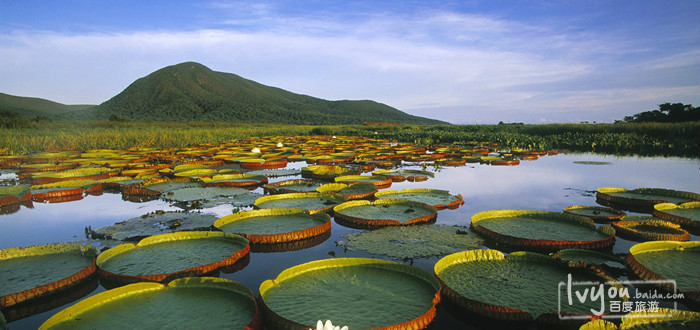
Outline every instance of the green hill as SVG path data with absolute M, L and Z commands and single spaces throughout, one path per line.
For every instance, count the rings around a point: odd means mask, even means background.
M 368 100 L 356 101 L 330 101 L 294 93 L 278 88 L 263 85 L 230 73 L 216 72 L 198 63 L 186 62 L 163 68 L 135 81 L 118 95 L 94 108 L 74 113 L 72 117 L 99 119 L 120 118 L 132 121 L 214 121 L 260 123 L 321 124 L 360 124 L 364 122 L 376 122 L 418 124 L 446 124 L 440 121 L 409 115 L 387 105 Z
M 14 113 L 25 118 L 33 118 L 39 116 L 45 116 L 54 119 L 71 112 L 94 107 L 94 105 L 67 105 L 39 98 L 27 97 L 23 97 L 0 93 L 0 110 L 7 114 L 10 113 Z

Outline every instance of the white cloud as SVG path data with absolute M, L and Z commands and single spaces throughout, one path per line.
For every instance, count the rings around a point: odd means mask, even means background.
M 641 51 L 627 46 L 633 42 L 589 33 L 568 34 L 543 26 L 533 26 L 483 15 L 463 14 L 442 11 L 392 17 L 380 12 L 347 21 L 333 15 L 312 17 L 282 15 L 275 8 L 241 3 L 213 3 L 215 9 L 237 14 L 220 17 L 220 28 L 185 31 L 148 31 L 129 33 L 62 34 L 47 32 L 26 32 L 0 36 L 0 91 L 17 95 L 42 97 L 64 103 L 100 103 L 117 94 L 136 79 L 165 66 L 185 61 L 197 61 L 215 70 L 234 73 L 261 83 L 327 99 L 372 99 L 405 110 L 416 109 L 420 115 L 430 115 L 431 109 L 450 109 L 432 116 L 444 119 L 476 115 L 487 121 L 509 120 L 505 116 L 518 113 L 521 119 L 534 112 L 530 123 L 550 114 L 601 110 L 608 111 L 625 103 L 658 102 L 682 98 L 698 91 L 697 77 L 692 85 L 627 85 L 594 87 L 611 75 L 606 70 L 617 70 L 623 55 Z M 648 70 L 660 71 L 698 65 L 699 49 L 638 63 Z M 635 63 L 631 60 L 621 66 L 634 71 Z M 687 97 L 683 102 L 697 102 L 698 97 Z

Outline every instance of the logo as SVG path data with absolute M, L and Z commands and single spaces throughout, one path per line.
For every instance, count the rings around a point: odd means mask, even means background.
M 567 281 L 558 282 L 558 310 L 560 319 L 589 319 L 591 315 L 604 319 L 620 318 L 624 315 L 631 312 L 645 312 L 636 317 L 651 318 L 671 315 L 664 313 L 662 307 L 668 307 L 676 309 L 677 301 L 684 298 L 683 293 L 677 293 L 676 280 L 646 280 L 611 282 L 573 281 L 572 274 L 567 274 Z M 663 287 L 668 290 L 662 290 L 658 288 Z

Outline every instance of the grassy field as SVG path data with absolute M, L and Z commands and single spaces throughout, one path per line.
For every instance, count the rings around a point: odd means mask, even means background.
M 122 149 L 136 147 L 174 148 L 213 143 L 219 143 L 253 136 L 334 135 L 366 136 L 415 143 L 421 145 L 444 144 L 471 144 L 489 142 L 497 143 L 504 148 L 536 149 L 543 150 L 553 149 L 610 154 L 676 156 L 700 158 L 700 122 L 676 123 L 561 124 L 531 125 L 514 124 L 492 125 L 443 125 L 439 126 L 383 125 L 310 126 L 306 125 L 210 123 L 142 123 L 103 121 L 85 123 L 47 122 L 33 123 L 29 127 L 0 129 L 0 155 L 21 155 L 47 151 L 103 149 Z

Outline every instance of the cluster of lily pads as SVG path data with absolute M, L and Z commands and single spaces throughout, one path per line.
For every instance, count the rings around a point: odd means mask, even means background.
M 621 289 L 618 277 L 627 269 L 644 280 L 677 279 L 677 288 L 659 287 L 662 291 L 676 289 L 685 294 L 684 303 L 692 309 L 700 305 L 700 277 L 692 271 L 700 257 L 700 242 L 688 241 L 688 230 L 697 230 L 700 194 L 659 189 L 599 188 L 596 200 L 605 206 L 571 206 L 560 212 L 521 210 L 490 210 L 473 215 L 470 228 L 435 224 L 439 210 L 458 208 L 465 203 L 461 195 L 442 190 L 419 188 L 389 190 L 393 182 L 422 182 L 436 176 L 432 171 L 401 168 L 407 164 L 433 164 L 437 166 L 459 166 L 478 162 L 489 165 L 516 165 L 522 160 L 532 160 L 547 153 L 521 150 L 504 151 L 491 144 L 422 147 L 374 139 L 329 137 L 276 137 L 240 140 L 224 144 L 165 150 L 141 149 L 46 153 L 30 156 L 0 158 L 0 165 L 18 175 L 0 188 L 0 207 L 8 214 L 31 202 L 66 202 L 106 191 L 120 192 L 125 200 L 137 202 L 162 198 L 182 208 L 179 212 L 157 211 L 100 228 L 85 228 L 91 238 L 117 240 L 121 244 L 100 252 L 90 245 L 60 244 L 0 250 L 1 309 L 10 314 L 42 297 L 63 294 L 96 278 L 109 290 L 86 299 L 54 315 L 42 325 L 42 329 L 100 328 L 123 322 L 122 313 L 154 314 L 147 311 L 170 310 L 166 320 L 152 317 L 133 318 L 134 324 L 162 327 L 198 327 L 199 315 L 216 315 L 217 322 L 226 327 L 258 329 L 264 324 L 277 329 L 309 329 L 321 319 L 355 328 L 426 328 L 433 322 L 439 302 L 489 320 L 542 323 L 551 326 L 581 325 L 581 318 L 572 323 L 562 322 L 560 315 L 577 315 L 590 319 L 592 305 L 583 304 L 561 311 L 550 298 L 552 285 L 571 273 L 576 281 L 606 282 L 606 288 Z M 260 286 L 258 297 L 240 283 L 215 277 L 221 272 L 236 272 L 248 264 L 250 251 L 286 251 L 316 246 L 330 237 L 331 219 L 344 226 L 363 230 L 335 243 L 349 248 L 400 259 L 440 257 L 431 273 L 404 263 L 370 258 L 336 258 L 314 261 L 289 268 Z M 618 235 L 645 242 L 634 246 L 624 260 L 609 253 Z M 245 208 L 222 218 L 195 211 L 224 204 Z M 694 312 L 676 312 L 671 322 L 696 320 Z M 657 218 L 628 218 L 622 209 L 651 213 Z M 300 170 L 286 168 L 290 162 L 306 162 Z M 270 182 L 273 177 L 300 176 L 293 179 Z M 265 194 L 253 192 L 261 187 Z

